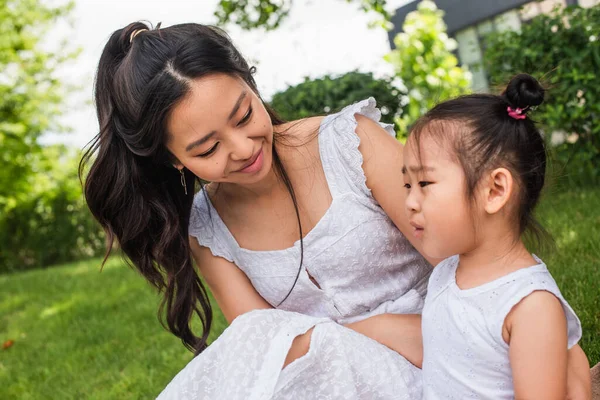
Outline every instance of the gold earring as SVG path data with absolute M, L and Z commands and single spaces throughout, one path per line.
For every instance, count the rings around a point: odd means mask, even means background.
M 179 171 L 181 175 L 181 183 L 184 189 L 185 195 L 187 195 L 187 187 L 185 179 L 185 176 L 183 170 L 184 169 L 180 169 Z

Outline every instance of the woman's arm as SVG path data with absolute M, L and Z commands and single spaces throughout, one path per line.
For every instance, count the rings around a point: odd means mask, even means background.
M 356 114 L 357 123 L 356 133 L 360 139 L 359 150 L 363 157 L 363 169 L 367 180 L 367 184 L 374 197 L 397 227 L 420 253 L 434 266 L 442 260 L 432 258 L 423 253 L 420 242 L 414 238 L 405 210 L 405 203 L 406 191 L 402 177 L 403 159 L 403 146 L 377 123 L 366 117 Z
M 421 322 L 421 315 L 413 314 L 380 314 L 361 321 L 345 325 L 347 327 L 375 340 L 402 355 L 410 362 L 421 369 L 423 357 L 423 352 Z
M 363 169 L 366 179 L 367 186 L 371 191 L 374 197 L 397 227 L 420 253 L 433 265 L 437 265 L 441 260 L 428 257 L 422 251 L 421 245 L 412 234 L 412 230 L 405 211 L 405 199 L 406 193 L 402 176 L 403 158 L 403 146 L 377 123 L 362 115 L 356 114 L 357 125 L 356 132 L 360 140 L 359 150 L 363 157 Z M 420 315 L 406 315 L 382 314 L 346 326 L 375 340 L 402 355 L 415 365 L 421 367 L 423 354 Z
M 197 264 L 199 270 L 226 319 L 230 323 L 240 315 L 253 310 L 273 308 L 256 290 L 246 275 L 234 264 L 220 257 L 214 256 L 208 248 L 199 245 L 195 237 L 189 237 L 192 254 Z M 293 361 L 303 356 L 308 352 L 312 333 L 312 328 L 308 332 L 295 338 L 285 360 L 283 368 Z
M 579 345 L 574 345 L 568 352 L 567 390 L 567 400 L 591 400 L 592 396 L 591 381 L 590 366 L 587 357 Z
M 567 323 L 562 304 L 553 294 L 545 291 L 536 291 L 525 298 L 510 311 L 505 320 L 503 331 L 503 336 L 509 347 L 509 354 L 515 394 L 515 399 L 549 399 L 564 400 L 567 395 Z
M 244 272 L 239 269 L 236 265 L 220 257 L 214 256 L 208 248 L 199 245 L 197 241 L 194 237 L 190 236 L 189 240 L 192 253 L 200 273 L 218 304 L 228 323 L 231 323 L 237 316 L 256 309 L 266 309 L 273 308 L 270 304 L 259 295 Z

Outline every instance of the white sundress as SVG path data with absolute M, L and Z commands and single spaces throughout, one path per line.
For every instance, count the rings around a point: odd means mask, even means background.
M 423 370 L 424 399 L 429 400 L 495 399 L 506 400 L 515 398 L 513 378 L 508 345 L 503 339 L 503 329 L 506 317 L 518 303 L 535 291 L 546 291 L 553 294 L 562 304 L 567 323 L 568 349 L 580 340 L 582 333 L 580 321 L 561 293 L 555 281 L 542 260 L 533 255 L 538 264 L 527 268 L 520 269 L 487 283 L 468 289 L 460 289 L 456 282 L 456 273 L 460 258 L 453 256 L 441 262 L 435 269 L 430 277 L 427 299 L 424 306 L 422 323 L 424 351 Z
M 318 135 L 320 157 L 332 198 L 332 204 L 318 223 L 304 238 L 304 259 L 300 277 L 289 297 L 280 305 L 296 279 L 300 257 L 300 241 L 288 249 L 271 251 L 253 251 L 241 248 L 203 192 L 196 194 L 189 226 L 190 234 L 216 255 L 235 263 L 248 277 L 259 294 L 277 309 L 252 311 L 236 318 L 220 337 L 183 369 L 160 394 L 159 399 L 225 399 L 230 400 L 281 399 L 417 399 L 421 397 L 421 372 L 396 352 L 341 325 L 384 313 L 408 314 L 421 312 L 431 268 L 396 227 L 373 197 L 366 184 L 356 128 L 356 114 L 361 114 L 379 123 L 381 115 L 372 97 L 324 118 Z M 314 326 L 309 353 L 281 370 L 293 339 Z M 392 135 L 392 125 L 381 124 Z M 318 287 L 311 281 L 310 275 L 318 282 Z

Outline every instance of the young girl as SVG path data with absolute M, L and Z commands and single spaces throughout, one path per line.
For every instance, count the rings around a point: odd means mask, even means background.
M 404 151 L 403 181 L 408 192 L 405 205 L 414 236 L 420 240 L 426 256 L 446 259 L 436 267 L 430 279 L 422 318 L 424 354 L 423 365 L 424 398 L 564 399 L 566 394 L 567 370 L 567 349 L 575 345 L 581 337 L 580 321 L 564 298 L 543 262 L 527 250 L 521 239 L 522 234 L 529 229 L 539 237 L 544 232 L 531 215 L 544 185 L 546 162 L 544 139 L 527 113 L 544 100 L 544 90 L 533 77 L 523 74 L 514 77 L 502 95 L 470 95 L 439 104 L 416 123 Z

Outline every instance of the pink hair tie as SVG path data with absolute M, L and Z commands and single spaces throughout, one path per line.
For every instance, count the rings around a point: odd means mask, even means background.
M 523 108 L 525 109 L 517 108 L 513 109 L 513 108 L 509 106 L 507 107 L 508 115 L 511 117 L 518 120 L 521 120 L 526 118 L 526 114 L 524 112 L 529 107 Z

